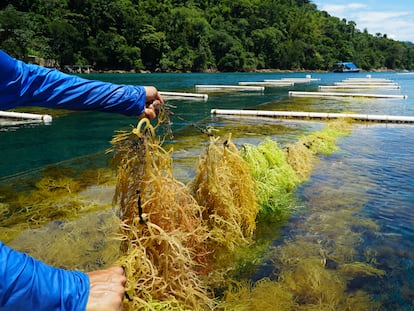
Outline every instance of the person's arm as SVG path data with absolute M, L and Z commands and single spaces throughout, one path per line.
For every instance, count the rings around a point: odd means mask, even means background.
M 89 277 L 84 273 L 77 271 L 69 271 L 51 267 L 23 253 L 18 252 L 12 249 L 0 242 L 0 310 L 4 311 L 27 310 L 70 311 L 85 310 L 88 298 L 90 285 Z
M 27 310 L 48 311 L 120 311 L 122 307 L 126 278 L 121 267 L 116 267 L 85 273 L 78 271 L 70 271 L 49 266 L 25 254 L 11 249 L 0 241 L 0 310 L 5 311 Z
M 7 110 L 19 106 L 34 106 L 75 110 L 90 110 L 112 112 L 128 115 L 147 116 L 153 119 L 155 110 L 151 104 L 162 103 L 162 99 L 154 87 L 150 87 L 126 85 L 120 85 L 106 82 L 84 79 L 77 76 L 65 74 L 57 70 L 24 63 L 11 57 L 0 50 L 0 110 Z

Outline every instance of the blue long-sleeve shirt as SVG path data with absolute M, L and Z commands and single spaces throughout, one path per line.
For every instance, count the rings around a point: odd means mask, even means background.
M 146 97 L 145 87 L 139 86 L 119 85 L 98 81 L 93 81 L 62 73 L 56 70 L 28 64 L 15 59 L 0 50 L 0 110 L 7 110 L 19 106 L 35 106 L 76 110 L 94 110 L 119 113 L 127 115 L 138 115 L 144 112 Z M 89 294 L 89 278 L 85 273 L 54 268 L 32 258 L 26 254 L 15 251 L 0 242 L 0 311 L 23 310 L 72 311 L 85 310 Z
M 90 281 L 87 275 L 78 271 L 70 271 L 52 267 L 45 264 L 23 253 L 18 252 L 12 249 L 0 242 L 0 311 L 21 311 L 25 310 L 48 311 L 74 311 L 85 310 L 89 294 Z
M 25 63 L 15 59 L 0 50 L 0 110 L 7 110 L 19 106 L 34 106 L 75 110 L 90 110 L 112 112 L 128 115 L 139 115 L 144 112 L 145 107 L 146 95 L 144 86 L 121 85 L 104 82 L 85 79 L 72 75 L 65 74 L 55 69 L 50 69 L 35 65 Z

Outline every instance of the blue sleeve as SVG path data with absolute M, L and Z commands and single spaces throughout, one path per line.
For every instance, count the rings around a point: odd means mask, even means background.
M 15 251 L 0 242 L 0 311 L 7 311 L 25 310 L 48 311 L 76 311 L 85 310 L 89 293 L 89 278 L 86 274 L 76 271 L 69 271 L 52 267 L 34 259 L 26 254 Z
M 127 115 L 138 115 L 144 112 L 145 107 L 146 95 L 145 88 L 141 86 L 121 85 L 106 82 L 84 79 L 74 75 L 68 75 L 54 69 L 50 69 L 35 65 L 27 64 L 21 61 L 15 59 L 0 50 L 0 110 L 7 110 L 19 106 L 35 106 L 51 108 L 57 108 L 73 110 L 91 110 L 120 113 Z

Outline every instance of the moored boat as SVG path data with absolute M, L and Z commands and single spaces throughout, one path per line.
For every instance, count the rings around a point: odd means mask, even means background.
M 350 62 L 337 62 L 339 63 L 335 63 L 332 69 L 333 72 L 341 72 L 343 73 L 348 72 L 359 72 L 360 70 L 354 63 Z

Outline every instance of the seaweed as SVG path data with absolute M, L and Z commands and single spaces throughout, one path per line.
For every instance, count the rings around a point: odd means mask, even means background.
M 256 226 L 256 217 L 259 210 L 254 189 L 254 184 L 248 164 L 241 157 L 238 150 L 229 137 L 223 140 L 218 137 L 211 137 L 205 155 L 201 158 L 197 168 L 196 176 L 189 186 L 193 195 L 199 204 L 206 207 L 203 218 L 207 223 L 208 229 L 210 233 L 210 239 L 215 243 L 231 251 L 238 245 L 245 245 L 251 242 Z
M 144 308 L 154 309 L 150 301 L 168 301 L 171 307 L 197 309 L 213 306 L 213 301 L 199 275 L 205 268 L 206 258 L 208 254 L 205 244 L 210 234 L 202 222 L 203 207 L 197 203 L 183 184 L 174 179 L 172 166 L 171 151 L 164 150 L 155 135 L 155 129 L 147 119 L 142 119 L 132 132 L 120 134 L 113 139 L 114 158 L 119 168 L 116 190 L 114 200 L 120 204 L 121 230 L 119 238 L 122 242 L 122 255 L 117 262 L 125 268 L 127 279 L 126 291 L 131 300 L 125 300 L 124 309 L 129 310 L 136 310 Z
M 79 180 L 65 176 L 53 177 L 46 175 L 36 183 L 33 189 L 27 192 L 21 192 L 9 197 L 8 200 L 0 205 L 0 225 L 1 229 L 0 234 L 0 239 L 6 243 L 12 240 L 21 232 L 29 228 L 38 228 L 46 224 L 51 221 L 61 219 L 74 219 L 82 213 L 90 212 L 95 210 L 102 209 L 102 205 L 83 201 L 79 194 L 86 186 L 85 180 L 82 185 Z
M 286 213 L 292 209 L 292 190 L 299 184 L 300 180 L 293 169 L 287 162 L 285 152 L 278 146 L 277 142 L 271 140 L 267 138 L 256 147 L 252 145 L 244 144 L 241 150 L 241 155 L 249 164 L 255 183 L 255 189 L 260 207 L 260 216 L 263 217 L 278 213 L 281 217 L 286 216 Z
M 295 171 L 298 176 L 304 181 L 309 177 L 314 164 L 318 159 L 318 155 L 328 155 L 338 150 L 338 148 L 335 144 L 337 139 L 350 133 L 351 129 L 352 129 L 350 120 L 345 119 L 340 119 L 328 122 L 324 129 L 321 130 L 302 137 L 295 143 L 286 145 L 285 149 L 287 154 L 287 160 L 290 165 Z

